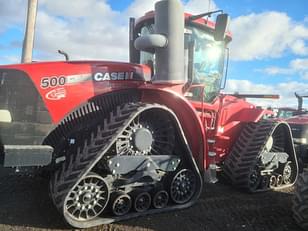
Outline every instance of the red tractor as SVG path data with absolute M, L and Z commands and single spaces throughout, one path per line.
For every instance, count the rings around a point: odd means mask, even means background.
M 268 112 L 249 103 L 238 95 L 220 94 L 223 79 L 225 50 L 232 37 L 226 31 L 228 15 L 219 13 L 215 24 L 203 18 L 217 11 L 198 15 L 185 14 L 179 0 L 163 0 L 155 3 L 155 10 L 136 20 L 130 19 L 130 63 L 95 61 L 39 62 L 34 63 L 0 66 L 0 120 L 1 164 L 5 167 L 13 167 L 21 171 L 46 169 L 50 174 L 50 194 L 55 205 L 70 225 L 81 228 L 104 224 L 145 215 L 190 207 L 198 198 L 203 188 L 203 181 L 216 182 L 216 170 L 222 170 L 234 185 L 251 192 L 291 186 L 295 182 L 298 172 L 297 160 L 292 141 L 292 135 L 288 123 L 263 119 Z

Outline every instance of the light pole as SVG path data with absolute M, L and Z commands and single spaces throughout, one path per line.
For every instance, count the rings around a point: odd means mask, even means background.
M 35 26 L 37 10 L 38 0 L 28 0 L 27 20 L 25 34 L 23 44 L 22 55 L 21 62 L 23 63 L 32 62 L 32 55 L 34 42 Z

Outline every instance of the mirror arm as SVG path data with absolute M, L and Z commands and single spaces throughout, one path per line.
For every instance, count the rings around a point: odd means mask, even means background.
M 186 84 L 185 84 L 183 88 L 183 92 L 185 92 L 189 89 L 193 82 L 194 68 L 193 63 L 194 65 L 194 54 L 195 42 L 194 40 L 190 42 L 189 41 L 188 50 L 188 70 L 187 72 L 188 76 L 188 80 Z
M 168 40 L 166 36 L 159 34 L 152 34 L 148 35 L 145 35 L 137 38 L 134 43 L 135 48 L 139 50 L 146 51 L 154 51 L 154 49 L 159 48 L 163 48 L 167 47 L 168 43 Z
M 227 78 L 228 74 L 228 70 L 229 60 L 230 52 L 229 48 L 226 48 L 227 52 L 227 54 L 226 67 L 224 79 L 223 86 L 221 86 L 221 90 L 224 89 L 225 89 L 226 85 Z

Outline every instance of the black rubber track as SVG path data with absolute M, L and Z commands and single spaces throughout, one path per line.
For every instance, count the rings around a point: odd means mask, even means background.
M 295 191 L 295 195 L 293 201 L 293 206 L 292 208 L 293 212 L 293 216 L 298 225 L 302 227 L 304 230 L 308 230 L 308 171 L 306 170 L 301 174 L 300 174 L 296 184 Z
M 105 119 L 103 127 L 98 127 L 97 131 L 92 133 L 90 139 L 86 140 L 83 146 L 79 147 L 76 154 L 67 155 L 66 160 L 61 166 L 55 173 L 51 180 L 50 188 L 53 201 L 57 208 L 62 211 L 65 198 L 71 188 L 75 185 L 77 180 L 81 178 L 85 173 L 85 171 L 90 170 L 93 164 L 93 162 L 97 160 L 97 156 L 102 152 L 100 151 L 106 149 L 113 137 L 117 134 L 116 131 L 123 126 L 124 122 L 128 119 L 132 111 L 136 110 L 138 106 L 137 104 L 126 104 L 124 108 L 117 107 L 116 113 L 111 113 L 109 120 Z
M 43 143 L 50 145 L 54 148 L 53 161 L 60 156 L 66 156 L 66 151 L 71 151 L 68 142 L 69 139 L 74 139 L 76 143 L 78 143 L 97 129 L 97 124 L 102 124 L 101 118 L 108 118 L 110 113 L 118 106 L 123 105 L 130 102 L 133 103 L 139 102 L 141 97 L 139 92 L 134 89 L 130 89 L 126 90 L 118 91 L 97 96 L 90 100 L 85 104 L 81 106 L 77 109 L 71 113 L 64 119 L 60 123 L 48 136 Z
M 235 186 L 249 192 L 254 192 L 261 191 L 270 190 L 270 188 L 266 189 L 259 189 L 250 187 L 249 183 L 249 179 L 252 172 L 258 164 L 259 158 L 258 158 L 263 151 L 266 143 L 269 138 L 273 133 L 273 132 L 280 122 L 267 120 L 263 120 L 257 123 L 250 123 L 246 124 L 241 133 L 239 137 L 232 148 L 230 153 L 225 160 L 224 163 L 223 169 L 226 176 L 231 182 Z M 281 187 L 288 187 L 285 185 Z
M 159 109 L 170 110 L 165 107 L 158 105 L 154 105 L 135 103 L 131 103 L 119 106 L 110 114 L 109 118 L 104 120 L 104 124 L 98 127 L 96 132 L 93 132 L 91 135 L 77 151 L 76 153 L 70 153 L 60 167 L 55 173 L 50 182 L 50 191 L 52 199 L 57 208 L 64 216 L 66 221 L 71 225 L 78 228 L 84 228 L 112 222 L 148 214 L 177 209 L 185 208 L 192 205 L 196 201 L 200 194 L 202 189 L 202 179 L 196 164 L 188 147 L 184 147 L 188 155 L 186 159 L 187 162 L 196 175 L 198 183 L 198 189 L 192 199 L 184 205 L 177 205 L 163 209 L 151 210 L 144 213 L 132 214 L 134 213 L 121 217 L 113 217 L 99 218 L 89 221 L 78 221 L 71 218 L 65 211 L 63 207 L 65 200 L 71 189 L 75 187 L 91 170 L 96 164 L 110 148 L 114 143 L 117 138 L 131 122 L 137 116 L 144 111 L 157 108 Z M 187 144 L 182 130 L 177 120 L 178 128 L 183 144 Z

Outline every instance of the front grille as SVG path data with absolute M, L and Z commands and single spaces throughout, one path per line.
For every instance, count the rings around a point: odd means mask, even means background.
M 22 71 L 9 69 L 0 69 L 0 110 L 6 110 L 10 112 L 12 119 L 11 123 L 0 122 L 0 141 L 4 144 L 26 145 L 41 144 L 43 139 L 50 131 L 51 119 L 42 99 L 40 95 L 28 75 Z

